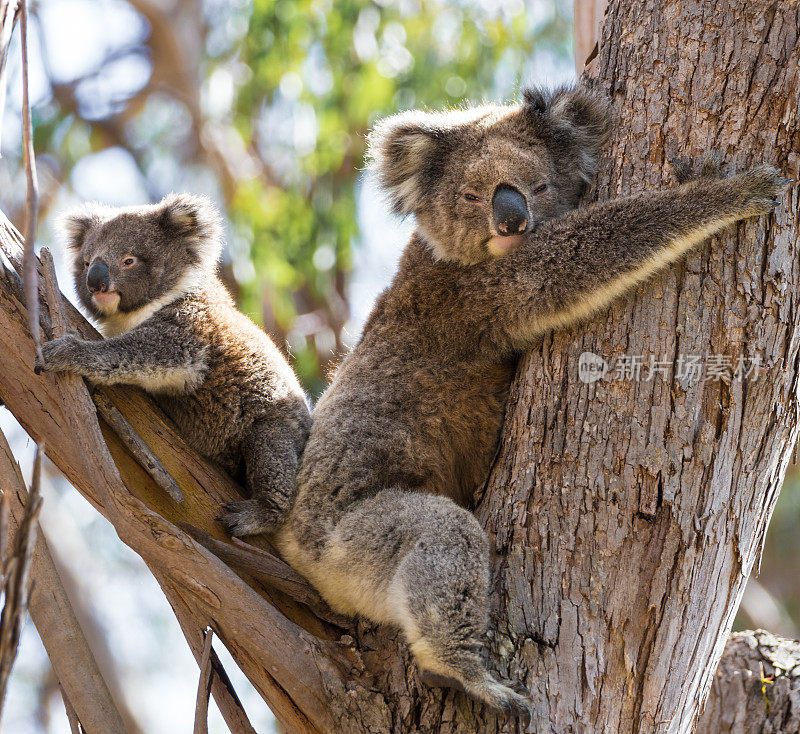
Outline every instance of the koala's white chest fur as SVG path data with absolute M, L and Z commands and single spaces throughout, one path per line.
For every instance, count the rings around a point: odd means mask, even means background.
M 98 325 L 101 332 L 106 338 L 116 336 L 136 327 L 151 317 L 164 307 L 196 289 L 200 284 L 203 274 L 200 269 L 192 268 L 185 273 L 174 287 L 162 296 L 149 302 L 144 306 L 136 310 L 124 312 L 117 310 L 113 313 L 104 315 Z

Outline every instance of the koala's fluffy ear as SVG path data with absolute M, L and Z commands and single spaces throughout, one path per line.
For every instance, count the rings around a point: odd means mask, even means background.
M 219 214 L 211 200 L 204 196 L 184 194 L 169 194 L 157 205 L 159 226 L 170 239 L 184 243 L 188 253 L 196 263 L 205 267 L 214 267 L 222 250 L 222 227 Z
M 368 159 L 372 168 L 377 171 L 380 183 L 389 197 L 393 210 L 402 215 L 410 214 L 418 208 L 437 179 L 445 158 L 454 145 L 456 132 L 443 115 L 432 114 L 415 110 L 401 113 L 378 123 L 370 134 L 368 142 Z
M 66 245 L 70 254 L 74 255 L 81 251 L 87 235 L 92 228 L 103 221 L 102 206 L 95 204 L 87 204 L 59 215 L 57 224 L 58 228 L 63 231 L 66 237 Z
M 588 182 L 595 173 L 600 150 L 608 139 L 611 121 L 611 104 L 606 98 L 583 87 L 562 87 L 552 92 L 534 88 L 525 90 L 523 107 L 540 135 L 549 141 L 557 157 L 578 155 L 580 175 Z

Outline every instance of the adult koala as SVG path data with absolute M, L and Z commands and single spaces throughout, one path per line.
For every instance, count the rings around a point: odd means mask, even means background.
M 609 129 L 608 103 L 587 91 L 562 89 L 553 93 L 527 91 L 521 105 L 480 107 L 437 114 L 406 112 L 378 124 L 369 141 L 374 164 L 396 212 L 415 215 L 417 226 L 390 287 L 379 298 L 356 348 L 347 356 L 316 408 L 311 433 L 299 468 L 297 499 L 276 541 L 285 558 L 311 581 L 335 610 L 402 627 L 426 681 L 455 686 L 495 709 L 528 715 L 529 696 L 490 673 L 480 655 L 488 618 L 488 540 L 474 516 L 463 508 L 486 478 L 497 443 L 509 388 L 519 355 L 541 333 L 588 316 L 725 225 L 770 211 L 787 183 L 771 168 L 761 167 L 725 180 L 713 174 L 669 190 L 647 193 L 574 210 L 594 172 L 598 155 Z

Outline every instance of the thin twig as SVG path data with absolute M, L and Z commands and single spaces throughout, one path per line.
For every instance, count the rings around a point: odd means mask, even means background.
M 70 726 L 71 734 L 83 734 L 84 730 L 81 724 L 76 712 L 69 699 L 63 687 L 64 686 L 59 686 L 66 713 Z
M 212 670 L 211 659 L 213 632 L 211 628 L 207 628 L 204 633 L 204 645 L 200 662 L 200 676 L 198 685 L 194 726 L 193 734 L 208 734 L 208 708 L 212 679 Z
M 41 506 L 41 494 L 40 489 L 43 448 L 40 444 L 36 449 L 32 482 L 28 503 L 14 540 L 13 549 L 10 556 L 4 566 L 4 604 L 0 620 L 0 716 L 2 712 L 7 684 L 16 656 L 22 624 L 27 607 L 29 588 L 29 575 L 37 529 L 37 519 Z
M 4 487 L 2 491 L 2 496 L 0 508 L 0 588 L 4 588 L 5 578 L 6 552 L 7 551 L 9 532 L 8 534 L 10 509 L 9 487 Z
M 5 108 L 6 88 L 6 71 L 8 50 L 15 21 L 15 16 L 17 9 L 17 0 L 0 0 L 0 133 L 2 130 L 2 124 L 3 112 Z
M 27 184 L 25 228 L 24 273 L 29 328 L 34 342 L 37 363 L 42 364 L 41 337 L 39 321 L 38 275 L 34 247 L 38 214 L 38 185 L 33 144 L 33 131 L 30 108 L 28 76 L 27 21 L 28 21 L 27 0 L 20 0 L 20 22 L 22 57 L 22 75 L 23 97 L 22 107 L 23 127 L 23 142 Z
M 92 398 L 99 413 L 105 421 L 115 432 L 136 460 L 145 470 L 159 487 L 164 491 L 177 503 L 184 501 L 180 487 L 130 423 L 106 395 L 99 390 L 95 390 L 92 394 Z
M 220 695 L 224 695 L 231 707 L 236 709 L 238 717 L 235 723 L 229 720 L 225 720 L 232 734 L 257 734 L 251 724 L 235 689 L 216 652 L 212 646 L 210 658 L 210 662 L 213 669 L 212 684 L 212 690 L 218 703 L 220 699 Z M 223 688 L 224 694 L 219 690 Z

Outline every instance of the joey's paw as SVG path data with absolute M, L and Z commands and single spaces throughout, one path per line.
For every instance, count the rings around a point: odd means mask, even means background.
M 43 364 L 38 359 L 35 366 L 37 371 L 68 371 L 75 361 L 82 341 L 74 332 L 69 332 L 63 336 L 42 344 Z
M 730 182 L 734 189 L 734 197 L 741 204 L 744 216 L 754 216 L 770 212 L 776 206 L 781 203 L 783 196 L 791 180 L 784 178 L 773 166 L 761 165 L 733 177 Z
M 284 519 L 282 514 L 268 508 L 255 499 L 228 502 L 220 506 L 221 511 L 216 519 L 228 533 L 236 537 L 242 537 L 262 533 L 274 532 Z
M 712 150 L 705 154 L 700 160 L 698 164 L 693 161 L 686 159 L 679 159 L 672 162 L 674 173 L 678 181 L 682 184 L 700 178 L 716 178 L 721 177 L 722 157 L 717 151 Z

